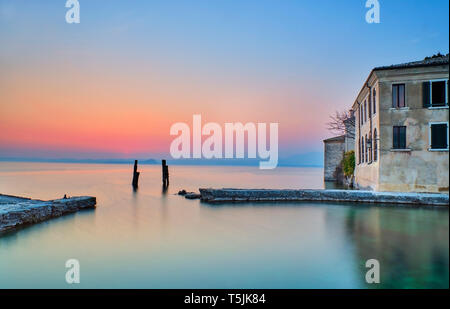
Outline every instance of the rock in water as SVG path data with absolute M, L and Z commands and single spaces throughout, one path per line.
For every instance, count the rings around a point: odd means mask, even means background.
M 185 195 L 186 200 L 187 199 L 200 199 L 201 197 L 201 195 L 197 193 L 191 192 L 187 193 Z

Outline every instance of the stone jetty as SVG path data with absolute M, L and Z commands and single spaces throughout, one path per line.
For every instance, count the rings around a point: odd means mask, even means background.
M 87 196 L 73 197 L 53 200 L 45 201 L 13 196 L 3 195 L 0 194 L 0 233 L 25 225 L 37 223 L 53 218 L 62 216 L 66 214 L 77 212 L 77 211 L 96 207 L 96 198 Z
M 222 189 L 200 188 L 201 201 L 209 203 L 240 202 L 298 202 L 302 201 L 325 202 L 346 202 L 388 204 L 411 205 L 449 206 L 449 195 L 445 194 L 423 193 L 378 192 L 371 191 L 349 190 L 286 190 L 264 189 Z

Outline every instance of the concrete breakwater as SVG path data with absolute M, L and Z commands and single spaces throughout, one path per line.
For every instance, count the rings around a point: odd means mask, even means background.
M 87 196 L 75 197 L 44 201 L 5 195 L 0 195 L 0 233 L 25 225 L 37 223 L 53 218 L 62 216 L 66 214 L 73 213 L 83 209 L 96 208 L 96 198 Z
M 379 192 L 352 190 L 290 190 L 262 189 L 222 189 L 200 188 L 201 201 L 209 203 L 236 202 L 275 202 L 298 201 L 337 202 L 383 203 L 388 204 L 418 205 L 445 206 L 449 206 L 449 195 L 444 194 L 422 193 Z

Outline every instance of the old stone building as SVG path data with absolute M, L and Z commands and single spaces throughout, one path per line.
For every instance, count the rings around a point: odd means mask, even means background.
M 355 128 L 354 124 L 355 122 L 355 118 L 352 112 L 351 117 L 344 121 L 345 129 L 345 135 L 338 136 L 323 140 L 324 146 L 324 181 L 338 181 L 338 170 L 341 164 L 341 162 L 344 156 L 344 153 L 355 149 L 354 148 L 355 140 L 354 142 Z
M 352 107 L 356 117 L 355 150 L 356 154 L 355 183 L 357 187 L 379 191 L 432 192 L 448 193 L 449 187 L 449 91 L 448 87 L 449 71 L 449 54 L 430 57 L 420 61 L 396 65 L 374 68 L 359 93 Z
M 336 181 L 337 179 L 336 171 L 342 160 L 344 155 L 345 149 L 345 135 L 335 137 L 324 140 L 324 181 Z

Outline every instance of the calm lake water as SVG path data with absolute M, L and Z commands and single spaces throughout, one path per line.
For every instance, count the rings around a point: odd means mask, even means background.
M 134 193 L 131 187 L 132 166 L 120 165 L 29 163 L 0 162 L 0 193 L 44 199 L 61 198 L 64 194 L 97 196 L 98 209 L 84 211 L 31 226 L 0 236 L 0 288 L 449 288 L 449 209 L 404 208 L 384 206 L 302 203 L 205 205 L 196 200 L 187 200 L 175 194 L 181 189 L 196 191 L 200 187 L 287 188 L 324 188 L 321 168 L 278 168 L 273 171 L 262 171 L 254 167 L 210 167 L 170 166 L 171 182 L 168 192 L 161 191 L 161 166 L 140 166 L 141 175 L 139 191 Z M 65 261 L 72 258 L 78 259 L 81 267 L 81 284 L 74 286 L 65 283 Z M 378 259 L 381 267 L 381 282 L 378 286 L 365 283 L 365 262 L 369 259 Z

